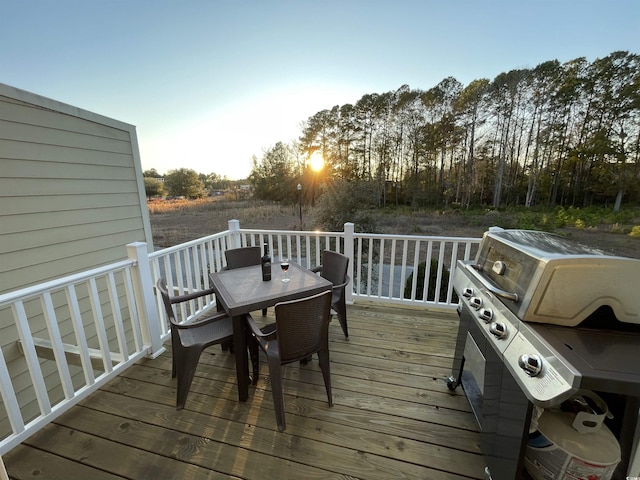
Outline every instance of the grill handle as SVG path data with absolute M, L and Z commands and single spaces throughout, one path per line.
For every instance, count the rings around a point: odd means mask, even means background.
M 497 296 L 514 302 L 518 302 L 519 298 L 517 293 L 513 292 L 509 292 L 498 288 L 488 283 L 484 277 L 483 277 L 477 272 L 478 266 L 470 264 L 464 264 L 467 271 L 475 278 L 482 283 L 483 286 L 489 291 Z

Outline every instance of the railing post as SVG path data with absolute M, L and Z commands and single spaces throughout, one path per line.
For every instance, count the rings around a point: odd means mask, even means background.
M 354 223 L 348 222 L 344 224 L 344 254 L 349 257 L 348 274 L 350 278 L 350 282 L 345 291 L 346 293 L 345 302 L 349 304 L 353 304 L 353 285 L 354 279 L 353 275 L 354 269 L 354 232 L 355 228 Z
M 134 293 L 137 311 L 144 343 L 149 349 L 147 356 L 151 358 L 156 358 L 165 351 L 162 343 L 159 318 L 156 303 L 154 297 L 154 290 L 153 279 L 146 243 L 142 242 L 134 242 L 127 245 L 128 258 L 136 262 L 132 271 Z
M 240 224 L 239 220 L 232 219 L 228 221 L 228 229 L 230 233 L 229 238 L 229 248 L 239 248 L 243 245 L 241 245 L 240 231 L 239 233 L 240 228 Z

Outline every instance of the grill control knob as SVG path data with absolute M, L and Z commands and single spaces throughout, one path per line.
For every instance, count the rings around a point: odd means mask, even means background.
M 484 321 L 485 323 L 489 323 L 492 319 L 493 318 L 493 314 L 492 310 L 487 308 L 484 308 L 480 310 L 480 314 L 479 315 L 480 319 Z
M 492 322 L 489 329 L 490 333 L 500 339 L 505 338 L 506 338 L 507 334 L 507 327 L 504 323 L 500 322 Z
M 474 295 L 474 291 L 473 288 L 469 287 L 465 287 L 462 293 L 463 297 L 470 298 Z
M 482 299 L 479 297 L 472 297 L 470 300 L 470 304 L 474 309 L 478 310 L 482 305 Z
M 541 373 L 542 369 L 542 359 L 537 355 L 534 354 L 530 355 L 524 354 L 519 357 L 518 363 L 520 367 L 524 370 L 526 374 L 532 377 L 536 377 Z

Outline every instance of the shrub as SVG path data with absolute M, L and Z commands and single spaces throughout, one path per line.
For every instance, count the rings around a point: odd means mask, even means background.
M 435 301 L 435 291 L 437 280 L 438 267 L 439 265 L 437 259 L 431 259 L 430 266 L 427 293 L 427 301 Z M 425 284 L 425 280 L 426 262 L 421 262 L 418 266 L 417 273 L 416 300 L 423 300 L 423 295 Z M 449 284 L 450 272 L 445 267 L 442 271 L 441 287 L 438 301 L 445 303 Z M 404 298 L 411 298 L 411 292 L 415 270 L 407 279 L 405 283 L 404 294 Z M 458 301 L 458 298 L 454 291 L 452 299 L 454 303 Z
M 640 238 L 640 226 L 633 226 L 630 233 L 629 232 L 629 236 L 636 238 Z
M 376 222 L 372 214 L 377 206 L 378 197 L 374 185 L 365 182 L 337 180 L 330 185 L 318 199 L 314 220 L 319 227 L 328 231 L 339 231 L 343 229 L 344 223 L 351 222 L 355 224 L 356 231 L 371 232 L 376 232 Z

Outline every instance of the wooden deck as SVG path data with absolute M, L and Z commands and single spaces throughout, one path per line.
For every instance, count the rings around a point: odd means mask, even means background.
M 211 479 L 226 478 L 249 479 L 438 479 L 484 478 L 476 423 L 461 389 L 451 394 L 442 379 L 450 374 L 457 324 L 456 312 L 446 313 L 387 304 L 359 303 L 348 307 L 350 340 L 346 342 L 336 319 L 331 323 L 331 361 L 334 407 L 328 407 L 317 359 L 307 365 L 294 364 L 284 368 L 287 431 L 277 432 L 266 363 L 262 363 L 259 384 L 251 389 L 248 403 L 238 403 L 233 358 L 215 346 L 203 355 L 184 410 L 175 411 L 175 382 L 171 378 L 171 358 L 169 352 L 154 360 L 143 360 L 3 457 L 11 479 Z

